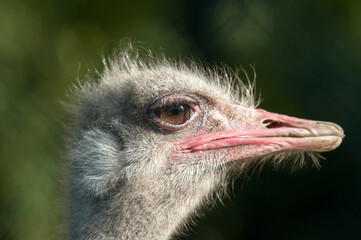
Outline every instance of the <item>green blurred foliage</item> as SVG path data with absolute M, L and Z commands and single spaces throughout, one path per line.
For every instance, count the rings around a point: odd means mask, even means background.
M 64 143 L 65 131 L 62 123 L 69 123 L 69 116 L 58 101 L 67 100 L 66 93 L 70 86 L 89 71 L 102 68 L 101 64 L 102 56 L 107 56 L 125 38 L 155 50 L 161 49 L 170 57 L 196 57 L 209 64 L 227 64 L 234 68 L 241 65 L 255 64 L 257 69 L 257 88 L 262 94 L 262 108 L 303 117 L 333 121 L 344 127 L 347 136 L 342 146 L 336 151 L 324 154 L 328 160 L 322 162 L 323 167 L 321 172 L 311 167 L 291 174 L 288 169 L 277 172 L 266 170 L 258 176 L 250 177 L 243 187 L 236 183 L 232 200 L 225 200 L 225 207 L 217 206 L 183 239 L 361 239 L 361 184 L 360 169 L 361 69 L 361 2 L 357 0 L 337 0 L 313 1 L 309 0 L 287 1 L 245 0 L 159 1 L 89 1 L 1 0 L 0 6 L 0 239 L 15 240 L 63 239 L 62 225 L 66 215 L 64 182 L 62 170 L 66 162 Z

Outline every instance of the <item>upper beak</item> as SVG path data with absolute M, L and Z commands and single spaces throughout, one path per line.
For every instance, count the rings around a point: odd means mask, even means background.
M 269 112 L 261 109 L 253 110 L 248 121 L 253 124 L 248 124 L 247 130 L 243 127 L 216 132 L 211 133 L 199 136 L 185 138 L 178 144 L 182 152 L 191 152 L 225 148 L 248 146 L 241 151 L 234 151 L 230 160 L 234 160 L 244 157 L 254 157 L 264 155 L 275 152 L 287 151 L 292 150 L 321 152 L 333 150 L 339 146 L 344 136 L 344 132 L 340 126 L 334 123 L 328 122 L 307 120 Z

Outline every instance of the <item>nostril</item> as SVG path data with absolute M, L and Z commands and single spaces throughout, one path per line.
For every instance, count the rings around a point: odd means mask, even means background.
M 265 126 L 267 128 L 278 128 L 282 126 L 283 125 L 279 122 L 268 119 L 266 120 L 265 120 L 262 122 Z
M 289 127 L 295 127 L 291 125 L 283 122 L 273 120 L 269 119 L 267 119 L 262 122 L 265 126 L 267 128 L 272 128 Z

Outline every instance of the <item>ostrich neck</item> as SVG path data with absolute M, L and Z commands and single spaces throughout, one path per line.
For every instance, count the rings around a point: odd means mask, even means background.
M 150 239 L 154 239 L 163 240 L 170 239 L 192 214 L 201 203 L 203 199 L 211 193 L 215 187 L 214 180 L 207 177 L 203 177 L 195 184 L 194 180 L 184 183 L 183 181 L 181 188 L 177 180 L 173 187 L 169 187 L 169 182 L 152 179 L 142 179 L 142 181 L 132 181 L 121 186 L 120 191 L 105 200 L 93 199 L 82 199 L 73 209 L 77 208 L 77 214 L 72 217 L 76 221 L 71 221 L 71 234 L 70 239 L 115 240 L 137 239 L 141 240 Z

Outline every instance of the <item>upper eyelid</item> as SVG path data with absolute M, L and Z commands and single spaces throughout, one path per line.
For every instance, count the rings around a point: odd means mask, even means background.
M 148 111 L 152 111 L 158 108 L 167 107 L 171 106 L 175 104 L 181 104 L 186 103 L 198 106 L 199 104 L 199 102 L 194 98 L 186 95 L 180 94 L 171 94 L 159 98 L 149 105 L 148 110 Z

